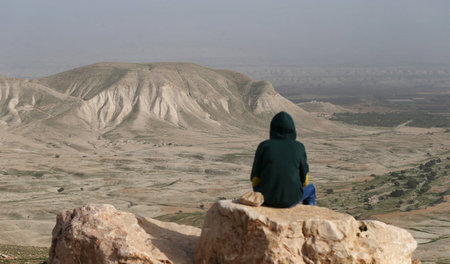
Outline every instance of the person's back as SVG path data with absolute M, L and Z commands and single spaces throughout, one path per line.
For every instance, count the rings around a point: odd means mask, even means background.
M 294 122 L 290 116 L 284 112 L 280 112 L 273 118 L 270 128 L 270 139 L 260 143 L 256 152 L 251 175 L 254 191 L 263 193 L 264 199 L 264 204 L 268 206 L 277 207 L 289 207 L 304 200 L 303 193 L 303 186 L 308 183 L 307 175 L 309 171 L 305 149 L 302 143 L 296 141 L 296 134 Z

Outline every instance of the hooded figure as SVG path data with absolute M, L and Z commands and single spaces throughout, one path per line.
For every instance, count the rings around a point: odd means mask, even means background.
M 251 179 L 254 191 L 263 193 L 264 199 L 264 205 L 275 207 L 290 207 L 302 201 L 307 204 L 314 204 L 315 200 L 315 190 L 311 183 L 308 186 L 308 176 L 309 168 L 304 145 L 296 140 L 296 132 L 294 122 L 290 115 L 285 112 L 280 112 L 273 117 L 270 126 L 270 139 L 260 143 L 256 151 L 251 174 Z M 305 199 L 303 189 L 306 186 L 313 191 L 314 199 Z

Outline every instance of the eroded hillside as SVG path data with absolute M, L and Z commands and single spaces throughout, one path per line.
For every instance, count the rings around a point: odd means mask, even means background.
M 235 128 L 250 130 L 255 126 L 265 126 L 267 122 L 274 113 L 284 110 L 292 114 L 295 119 L 314 124 L 308 130 L 317 131 L 327 131 L 331 127 L 336 127 L 331 123 L 314 117 L 278 94 L 269 81 L 254 81 L 246 76 L 236 72 L 206 68 L 195 64 L 185 63 L 164 63 L 142 64 L 112 63 L 100 63 L 79 68 L 44 78 L 33 80 L 32 83 L 47 87 L 68 98 L 77 98 L 81 101 L 66 115 L 82 120 L 88 129 L 104 132 L 123 126 L 139 130 L 150 129 L 166 125 L 183 129 L 222 129 Z
M 90 203 L 109 203 L 121 209 L 145 216 L 192 224 L 201 225 L 204 213 L 211 203 L 224 198 L 233 199 L 250 189 L 249 175 L 254 153 L 259 142 L 267 139 L 269 122 L 274 113 L 284 110 L 292 115 L 297 127 L 298 139 L 304 143 L 308 154 L 311 181 L 318 186 L 319 200 L 333 199 L 336 195 L 359 204 L 361 197 L 350 188 L 354 182 L 361 182 L 372 174 L 380 175 L 417 166 L 433 157 L 448 157 L 449 135 L 443 128 L 379 127 L 349 126 L 307 113 L 275 92 L 271 84 L 265 81 L 255 81 L 237 72 L 210 69 L 193 64 L 163 63 L 145 64 L 102 63 L 83 67 L 37 80 L 0 78 L 0 150 L 2 157 L 0 161 L 0 244 L 48 246 L 56 214 L 62 210 Z M 334 106 L 328 104 L 316 111 L 337 111 Z M 432 181 L 430 191 L 440 187 L 441 181 Z M 335 188 L 334 196 L 325 191 L 330 188 Z M 349 187 L 338 191 L 337 186 Z M 389 181 L 383 188 L 392 186 Z

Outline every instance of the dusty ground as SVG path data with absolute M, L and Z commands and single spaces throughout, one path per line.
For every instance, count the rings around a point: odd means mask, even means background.
M 24 138 L 8 132 L 0 132 L 0 207 L 0 244 L 49 247 L 56 214 L 65 209 L 70 209 L 88 203 L 109 203 L 120 209 L 148 217 L 166 216 L 166 220 L 176 220 L 177 214 L 193 224 L 201 225 L 201 217 L 211 203 L 219 199 L 237 197 L 250 189 L 249 176 L 254 152 L 258 143 L 267 137 L 268 131 L 260 130 L 251 135 L 243 135 L 226 132 L 218 134 L 183 131 L 183 134 L 175 132 L 131 139 L 110 139 L 102 137 L 80 140 L 73 136 L 63 139 L 38 134 L 33 138 Z M 432 157 L 449 155 L 450 134 L 438 129 L 417 129 L 400 127 L 396 129 L 376 129 L 356 130 L 353 134 L 345 136 L 315 135 L 300 135 L 300 140 L 306 145 L 311 171 L 311 181 L 320 186 L 335 182 L 344 182 L 360 180 L 373 174 L 380 174 L 417 165 Z M 420 219 L 405 217 L 401 214 L 381 219 L 409 229 L 419 221 L 423 227 L 434 223 L 435 218 L 448 220 L 449 212 L 438 207 L 430 218 L 427 213 L 417 213 Z M 424 231 L 413 232 L 420 244 L 418 256 L 435 261 L 434 251 L 444 249 L 449 251 L 448 243 L 441 244 L 441 248 L 427 248 L 427 241 L 423 240 Z M 448 232 L 448 226 L 440 223 L 436 226 L 437 232 Z
M 391 224 L 405 228 L 413 235 L 419 244 L 418 248 L 414 253 L 417 258 L 421 259 L 423 263 L 431 263 L 435 262 L 440 263 L 450 263 L 450 195 L 447 195 L 444 202 L 434 206 L 424 209 L 407 212 L 397 212 L 373 216 L 376 219 Z
M 3 264 L 36 264 L 34 263 L 44 264 L 48 263 L 48 248 L 44 247 L 21 246 L 13 245 L 4 245 L 0 244 L 0 263 Z

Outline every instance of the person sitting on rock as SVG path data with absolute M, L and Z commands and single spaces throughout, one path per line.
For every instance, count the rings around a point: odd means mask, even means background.
M 308 178 L 309 168 L 305 148 L 303 144 L 296 140 L 296 129 L 292 118 L 287 112 L 280 112 L 273 117 L 270 126 L 270 139 L 261 142 L 257 148 L 254 159 L 251 175 L 252 186 L 254 191 L 262 193 L 264 197 L 264 205 L 272 207 L 288 208 L 300 203 L 308 205 L 315 205 L 315 189 L 314 185 L 308 182 Z

